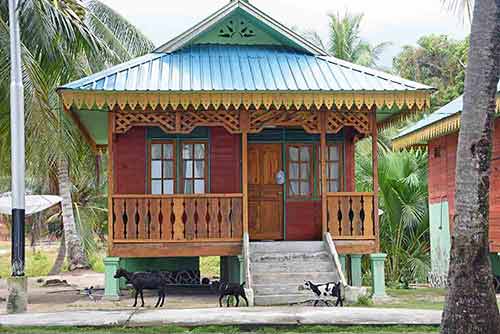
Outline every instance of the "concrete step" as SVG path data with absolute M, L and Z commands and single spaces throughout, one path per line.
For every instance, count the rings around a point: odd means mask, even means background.
M 301 284 L 308 280 L 309 280 L 315 283 L 323 283 L 332 281 L 335 282 L 339 280 L 337 272 L 305 272 L 283 273 L 253 273 L 252 276 L 254 284 Z
M 281 253 L 286 252 L 290 253 L 297 252 L 309 253 L 318 252 L 324 251 L 324 245 L 322 241 L 271 241 L 267 242 L 266 241 L 262 242 L 250 242 L 250 253 Z
M 254 293 L 257 295 L 279 295 L 284 294 L 282 295 L 290 294 L 305 295 L 310 297 L 313 296 L 312 292 L 308 290 L 299 290 L 299 286 L 303 285 L 304 281 L 300 283 L 282 284 L 253 284 Z
M 329 254 L 325 251 L 318 252 L 292 252 L 270 253 L 265 253 L 261 252 L 251 253 L 251 262 L 255 263 L 264 262 L 274 262 L 272 263 L 281 262 L 300 261 L 304 262 L 315 261 L 331 261 Z
M 332 262 L 326 261 L 285 261 L 281 262 L 261 262 L 251 263 L 250 267 L 252 273 L 277 273 L 312 272 L 330 272 L 334 271 L 334 266 Z
M 258 306 L 281 305 L 287 305 L 297 303 L 302 303 L 314 299 L 309 296 L 301 294 L 279 294 L 277 295 L 255 295 L 255 305 Z

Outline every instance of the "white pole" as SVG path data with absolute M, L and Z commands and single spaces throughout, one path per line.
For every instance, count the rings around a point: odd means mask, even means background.
M 24 100 L 22 76 L 21 61 L 20 32 L 17 7 L 19 0 L 9 0 L 9 18 L 10 40 L 11 72 L 10 98 L 11 116 L 11 164 L 12 186 L 12 276 L 24 276 L 24 224 L 25 202 L 25 153 L 24 149 L 25 145 L 24 120 Z

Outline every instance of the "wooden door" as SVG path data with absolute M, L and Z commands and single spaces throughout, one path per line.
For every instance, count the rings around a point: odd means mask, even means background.
M 281 144 L 250 144 L 248 147 L 248 165 L 249 209 L 249 229 L 250 239 L 255 240 L 283 240 L 283 186 L 276 183 L 276 174 L 283 169 L 282 164 L 282 159 Z

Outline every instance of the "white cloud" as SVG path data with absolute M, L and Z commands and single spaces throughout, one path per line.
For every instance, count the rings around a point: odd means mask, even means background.
M 432 33 L 439 34 L 448 34 L 455 38 L 463 38 L 468 32 L 469 28 L 463 25 L 461 19 L 444 9 L 441 0 L 385 0 L 379 1 L 365 0 L 251 0 L 251 3 L 287 26 L 297 26 L 303 29 L 318 31 L 321 36 L 327 37 L 328 26 L 327 13 L 343 12 L 347 10 L 358 13 L 365 13 L 362 28 L 363 37 L 371 42 L 376 43 L 384 41 L 390 41 L 394 44 L 383 57 L 382 62 L 389 67 L 393 57 L 403 45 L 414 44 L 421 36 Z M 198 22 L 225 4 L 230 0 L 170 0 L 166 1 L 154 0 L 102 0 L 133 23 L 157 45 L 164 43 Z

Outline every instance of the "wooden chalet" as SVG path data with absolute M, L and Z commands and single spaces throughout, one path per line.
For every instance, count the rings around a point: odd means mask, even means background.
M 393 141 L 393 148 L 400 149 L 425 146 L 428 150 L 428 182 L 430 223 L 431 261 L 432 270 L 429 275 L 430 282 L 436 286 L 444 286 L 447 278 L 451 244 L 451 233 L 455 211 L 455 181 L 456 157 L 460 124 L 460 116 L 463 106 L 463 95 L 411 126 L 403 130 Z M 495 123 L 492 157 L 490 188 L 490 218 L 489 223 L 490 253 L 496 275 L 500 276 L 500 215 L 500 119 L 496 118 Z M 500 113 L 500 84 L 499 82 L 496 111 Z
M 377 189 L 377 146 L 373 145 L 374 192 L 356 192 L 354 166 L 355 141 L 371 135 L 376 140 L 378 128 L 428 106 L 431 87 L 337 59 L 245 1 L 232 1 L 200 23 L 148 54 L 63 86 L 58 89 L 65 112 L 72 118 L 95 151 L 106 151 L 108 156 L 109 208 L 109 244 L 107 264 L 107 295 L 112 294 L 108 279 L 117 261 L 132 258 L 169 258 L 209 256 L 240 257 L 242 279 L 251 287 L 252 278 L 250 261 L 252 244 L 269 240 L 291 245 L 295 242 L 322 242 L 325 238 L 333 240 L 334 249 L 342 257 L 350 255 L 361 276 L 360 255 L 379 253 L 379 231 Z

